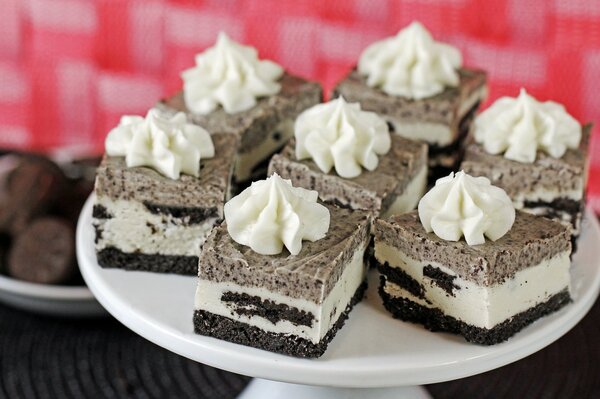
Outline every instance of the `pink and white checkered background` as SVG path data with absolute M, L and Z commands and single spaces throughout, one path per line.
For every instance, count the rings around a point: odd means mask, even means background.
M 236 39 L 257 46 L 262 57 L 275 59 L 293 73 L 321 81 L 327 90 L 352 66 L 363 48 L 376 39 L 393 34 L 414 19 L 421 20 L 440 39 L 454 44 L 462 50 L 466 64 L 488 69 L 491 83 L 491 100 L 503 95 L 516 95 L 521 85 L 541 99 L 551 99 L 564 103 L 573 115 L 583 121 L 600 120 L 600 0 L 369 0 L 256 0 L 0 0 L 0 146 L 45 149 L 66 145 L 99 150 L 107 131 L 114 126 L 123 112 L 141 114 L 160 97 L 174 92 L 180 85 L 179 71 L 193 65 L 193 55 L 212 44 L 219 30 L 225 30 Z M 600 140 L 593 141 L 590 201 L 600 212 Z

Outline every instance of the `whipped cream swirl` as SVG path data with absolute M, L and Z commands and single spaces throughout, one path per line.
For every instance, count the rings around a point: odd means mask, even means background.
M 473 177 L 461 171 L 456 174 L 452 173 L 448 176 L 437 180 L 435 185 L 419 202 L 418 211 L 421 222 L 427 232 L 433 232 L 440 238 L 450 241 L 458 241 L 463 235 L 468 245 L 476 245 L 485 243 L 484 236 L 495 242 L 509 231 L 515 221 L 515 210 L 511 200 L 504 190 L 498 187 L 491 185 L 490 180 L 484 177 Z
M 413 22 L 393 37 L 376 42 L 367 47 L 360 57 L 358 64 L 358 73 L 367 76 L 367 84 L 372 87 L 377 87 L 390 95 L 407 97 L 413 99 L 421 99 L 433 96 L 444 91 L 446 87 L 456 87 L 459 83 L 459 76 L 457 70 L 462 65 L 462 58 L 459 50 L 452 46 L 434 41 L 431 35 L 423 25 L 418 22 Z
M 127 167 L 147 166 L 172 179 L 178 179 L 181 173 L 198 176 L 199 174 L 201 158 L 212 158 L 214 154 L 214 146 L 209 133 L 201 127 L 187 122 L 186 114 L 180 112 L 169 118 L 164 118 L 155 110 L 150 110 L 145 118 L 140 116 L 123 116 L 118 126 L 110 131 L 105 141 L 105 148 L 108 156 L 125 156 Z
M 312 107 L 300 114 L 295 123 L 296 151 L 296 156 L 299 160 L 311 158 L 324 173 L 328 173 L 333 166 L 338 175 L 345 178 L 352 178 L 361 174 L 363 167 L 372 172 L 378 165 L 378 155 L 386 154 L 390 150 L 391 142 L 388 125 L 383 119 L 373 112 L 362 111 L 359 103 L 348 103 L 341 97 L 327 103 L 319 104 Z
M 582 134 L 582 129 L 580 123 L 565 111 L 564 106 L 553 101 L 539 102 L 522 88 L 517 98 L 503 97 L 499 99 L 477 117 L 474 122 L 474 136 L 476 141 L 481 144 L 488 153 L 495 154 L 504 153 L 505 158 L 524 163 L 534 163 L 539 149 L 553 157 L 561 158 L 568 149 L 575 149 L 579 146 Z
M 253 182 L 251 186 L 225 204 L 224 213 L 228 231 L 232 239 L 240 244 L 248 246 L 255 252 L 265 255 L 273 255 L 281 253 L 284 245 L 292 255 L 297 255 L 302 249 L 302 240 L 316 241 L 323 238 L 329 229 L 330 215 L 328 208 L 316 202 L 319 194 L 315 191 L 292 186 L 291 181 L 282 179 L 279 175 L 274 174 L 265 180 Z
M 182 73 L 184 96 L 185 103 L 188 109 L 194 113 L 205 115 L 212 112 L 220 105 L 230 114 L 247 110 L 255 106 L 259 97 L 274 95 L 280 91 L 281 85 L 276 81 L 283 75 L 283 68 L 274 62 L 258 59 L 257 49 L 242 45 L 231 40 L 225 33 L 220 32 L 215 46 L 196 56 L 196 66 L 187 70 Z

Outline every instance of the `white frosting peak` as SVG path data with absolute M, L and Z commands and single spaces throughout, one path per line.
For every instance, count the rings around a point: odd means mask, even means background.
M 538 150 L 544 151 L 552 157 L 559 158 L 563 156 L 567 149 L 574 149 L 579 146 L 582 133 L 582 128 L 578 121 L 568 114 L 562 105 L 552 101 L 539 102 L 522 88 L 517 98 L 503 97 L 499 99 L 477 117 L 474 122 L 474 135 L 477 142 L 482 144 L 485 150 L 492 154 L 499 154 L 504 153 L 504 157 L 518 162 L 531 163 L 535 161 Z
M 452 173 L 448 176 L 437 180 L 436 184 L 419 202 L 418 211 L 421 222 L 427 232 L 433 232 L 440 238 L 450 241 L 458 241 L 463 235 L 468 245 L 476 245 L 485 243 L 484 235 L 494 242 L 509 231 L 515 221 L 515 210 L 511 200 L 504 190 L 491 184 L 488 178 L 482 177 L 473 177 L 461 171 L 456 174 Z
M 317 202 L 318 192 L 292 186 L 291 181 L 282 179 L 279 175 L 274 174 L 265 180 L 253 182 L 251 186 L 225 204 L 224 213 L 228 231 L 232 239 L 240 244 L 248 246 L 257 253 L 265 255 L 273 255 L 281 253 L 284 245 L 292 255 L 297 255 L 302 247 L 302 240 L 315 241 L 324 237 L 329 228 L 330 220 L 330 214 L 328 209 Z
M 358 70 L 360 74 L 367 76 L 367 84 L 372 87 L 378 87 L 385 92 L 391 95 L 417 99 L 421 99 L 433 96 L 444 91 L 446 86 L 455 87 L 459 84 L 459 76 L 456 70 L 461 67 L 462 59 L 459 50 L 452 46 L 442 43 L 436 42 L 424 26 L 418 22 L 413 22 L 395 36 L 374 43 L 365 49 L 358 62 Z
M 299 160 L 312 158 L 323 172 L 327 173 L 334 167 L 338 175 L 345 178 L 352 178 L 361 174 L 363 167 L 372 172 L 378 165 L 378 155 L 386 154 L 390 150 L 391 140 L 387 123 L 375 113 L 361 110 L 359 103 L 348 103 L 341 97 L 327 103 L 319 104 L 312 107 L 300 114 L 295 123 L 296 151 L 296 156 Z
M 110 131 L 105 141 L 106 154 L 110 156 L 125 156 L 127 167 L 147 166 L 172 179 L 178 179 L 181 173 L 198 176 L 201 158 L 212 158 L 214 154 L 214 147 L 209 133 L 201 127 L 187 122 L 185 114 L 180 112 L 169 118 L 164 118 L 155 110 L 150 110 L 145 118 L 140 116 L 123 116 L 118 126 Z
M 196 66 L 187 70 L 182 73 L 184 97 L 187 108 L 191 111 L 198 114 L 208 114 L 221 105 L 227 113 L 235 113 L 247 110 L 255 106 L 258 98 L 273 95 L 279 92 L 280 84 L 276 82 L 283 75 L 283 68 L 274 62 L 265 60 L 259 60 L 256 48 L 242 45 L 231 40 L 225 33 L 221 32 L 218 37 L 216 45 L 196 56 Z

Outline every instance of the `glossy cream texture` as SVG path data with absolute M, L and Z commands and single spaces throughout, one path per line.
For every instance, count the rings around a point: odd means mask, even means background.
M 184 100 L 188 109 L 194 113 L 205 115 L 210 113 L 220 106 L 229 114 L 245 111 L 255 106 L 258 98 L 273 95 L 279 92 L 281 88 L 278 82 L 284 71 L 282 67 L 271 61 L 259 60 L 257 50 L 249 46 L 245 46 L 231 40 L 225 33 L 221 32 L 214 47 L 210 48 L 195 57 L 196 65 L 182 73 Z
M 202 158 L 212 158 L 215 153 L 214 146 L 209 133 L 201 127 L 188 122 L 185 114 L 180 112 L 170 117 L 161 116 L 157 110 L 150 110 L 145 118 L 138 116 L 123 116 L 118 126 L 110 131 L 105 141 L 106 154 L 110 156 L 124 156 L 128 167 L 146 166 L 155 169 L 160 173 L 172 179 L 178 179 L 181 173 L 198 176 L 200 169 L 200 162 Z
M 295 151 L 297 160 L 312 159 L 322 172 L 329 173 L 333 167 L 338 175 L 345 178 L 352 178 L 361 175 L 363 168 L 370 171 L 377 169 L 379 161 L 378 156 L 386 154 L 391 149 L 391 139 L 386 121 L 375 113 L 362 110 L 359 103 L 347 103 L 342 96 L 327 103 L 318 104 L 306 110 L 299 115 L 295 124 L 296 147 Z
M 365 247 L 356 250 L 338 281 L 330 292 L 319 304 L 305 299 L 294 298 L 259 287 L 244 286 L 230 282 L 214 282 L 200 278 L 196 292 L 195 305 L 196 310 L 202 310 L 259 328 L 264 331 L 280 334 L 291 334 L 310 341 L 316 344 L 320 342 L 346 309 L 357 290 L 364 280 L 366 272 L 363 258 Z M 274 323 L 258 315 L 251 316 L 236 313 L 236 304 L 221 302 L 221 296 L 228 292 L 257 296 L 264 301 L 271 301 L 277 304 L 284 304 L 296 309 L 306 311 L 314 316 L 312 326 L 298 325 L 286 320 L 280 320 Z
M 461 171 L 437 180 L 435 185 L 420 201 L 418 207 L 419 217 L 426 231 L 433 232 L 440 238 L 450 241 L 457 241 L 464 237 L 468 245 L 476 245 L 485 243 L 485 237 L 493 241 L 498 239 L 508 232 L 514 223 L 515 215 L 515 210 L 511 200 L 504 190 L 491 184 L 488 178 L 482 177 L 473 177 Z
M 477 116 L 474 122 L 474 136 L 476 141 L 481 144 L 488 153 L 495 154 L 504 154 L 505 158 L 524 163 L 531 163 L 535 161 L 538 150 L 543 151 L 555 158 L 559 158 L 563 156 L 567 149 L 575 149 L 579 146 L 582 134 L 582 128 L 578 121 L 568 114 L 562 105 L 552 101 L 539 102 L 522 88 L 518 98 L 503 97 L 499 99 L 487 109 Z
M 319 194 L 315 191 L 293 186 L 290 180 L 284 180 L 277 173 L 264 180 L 253 182 L 251 186 L 225 204 L 224 211 L 228 232 L 232 239 L 238 243 L 249 247 L 256 252 L 263 255 L 274 255 L 282 252 L 284 245 L 292 255 L 297 255 L 302 247 L 302 240 L 316 241 L 324 237 L 329 228 L 330 218 L 329 210 L 323 205 L 317 202 Z
M 385 283 L 384 290 L 394 298 L 405 298 L 427 308 L 437 308 L 447 315 L 473 326 L 490 329 L 517 314 L 546 301 L 563 290 L 570 290 L 570 251 L 564 251 L 516 273 L 502 283 L 489 286 L 483 286 L 460 278 L 449 268 L 436 262 L 415 260 L 396 248 L 383 243 L 375 243 L 375 256 L 380 263 L 386 262 L 392 267 L 400 268 L 423 286 L 425 299 L 417 297 L 403 288 L 389 281 Z M 451 295 L 434 283 L 432 279 L 423 275 L 423 268 L 428 265 L 434 266 L 450 276 L 455 276 L 453 283 L 457 288 L 453 290 Z
M 457 70 L 462 65 L 462 58 L 458 49 L 447 44 L 436 42 L 424 26 L 418 22 L 413 22 L 393 37 L 376 42 L 367 47 L 360 57 L 358 64 L 359 73 L 366 76 L 368 85 L 372 87 L 378 87 L 387 94 L 415 99 L 427 98 L 443 92 L 446 87 L 456 87 L 459 83 L 459 76 Z

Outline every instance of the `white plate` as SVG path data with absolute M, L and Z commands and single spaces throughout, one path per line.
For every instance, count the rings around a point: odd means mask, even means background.
M 46 285 L 27 282 L 0 275 L 0 302 L 21 309 L 54 316 L 82 317 L 91 316 L 105 315 L 106 311 L 97 301 L 89 289 L 85 286 L 72 286 Z
M 196 278 L 172 275 L 105 269 L 98 266 L 94 250 L 94 231 L 91 224 L 91 197 L 80 216 L 77 234 L 77 249 L 80 268 L 88 285 L 100 303 L 121 322 L 140 335 L 153 342 L 183 356 L 218 368 L 256 377 L 292 383 L 342 387 L 389 387 L 440 382 L 460 378 L 487 371 L 515 361 L 535 352 L 559 338 L 574 326 L 588 311 L 596 299 L 600 286 L 600 231 L 596 220 L 588 214 L 578 253 L 574 260 L 572 273 L 574 302 L 557 312 L 536 322 L 505 343 L 489 347 L 470 344 L 455 335 L 428 332 L 420 326 L 393 319 L 383 308 L 376 292 L 376 275 L 372 276 L 367 297 L 351 313 L 349 319 L 334 339 L 323 357 L 315 360 L 293 358 L 194 334 L 192 321 Z

